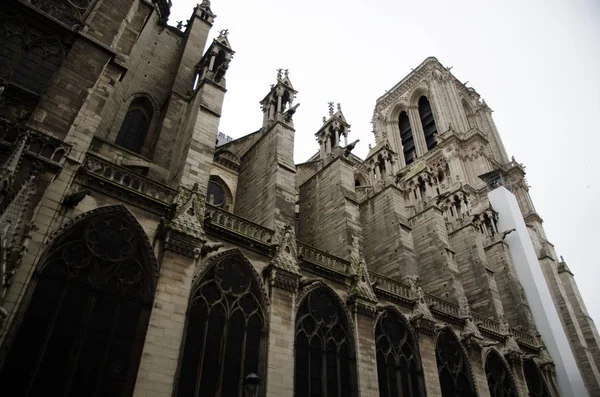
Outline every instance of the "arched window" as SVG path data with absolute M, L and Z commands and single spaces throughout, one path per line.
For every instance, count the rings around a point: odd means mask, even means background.
M 244 377 L 254 372 L 264 379 L 262 367 L 265 357 L 262 346 L 266 333 L 266 327 L 264 310 L 265 304 L 259 289 L 258 281 L 249 268 L 252 265 L 246 262 L 241 255 L 230 253 L 220 258 L 197 283 L 193 291 L 187 316 L 186 334 L 177 389 L 177 397 L 201 397 L 205 396 L 228 397 L 232 396 L 241 397 Z
M 131 396 L 140 359 L 154 294 L 157 267 L 150 246 L 134 217 L 120 206 L 104 208 L 74 223 L 55 240 L 41 259 L 40 265 L 31 282 L 30 300 L 0 373 L 0 384 L 11 386 L 12 394 L 24 397 L 35 396 Z
M 229 210 L 229 208 L 232 203 L 232 195 L 229 189 L 223 180 L 216 176 L 211 176 L 208 183 L 206 200 L 210 205 L 227 210 Z
M 491 397 L 518 397 L 515 384 L 509 369 L 495 350 L 491 350 L 487 357 L 485 365 L 485 370 Z
M 389 310 L 382 314 L 377 323 L 375 335 L 377 354 L 377 364 L 379 384 L 379 397 L 409 396 L 413 397 L 425 396 L 425 392 L 422 369 L 417 348 L 412 335 L 404 320 L 396 312 Z
M 418 104 L 419 112 L 420 117 L 423 129 L 427 147 L 427 150 L 430 150 L 436 146 L 437 142 L 434 134 L 437 134 L 437 129 L 432 110 L 430 103 L 426 97 L 422 96 L 419 100 Z
M 120 128 L 118 135 L 115 142 L 118 145 L 135 152 L 140 153 L 144 144 L 152 116 L 152 106 L 147 98 L 136 98 L 132 102 Z
M 531 359 L 526 359 L 523 364 L 524 374 L 530 397 L 550 397 L 551 395 L 548 389 L 545 381 L 536 363 Z
M 463 99 L 462 104 L 468 123 L 470 129 L 472 128 L 476 128 L 476 124 L 475 117 L 474 113 L 470 105 L 464 100 Z
M 337 397 L 341 396 L 353 397 L 357 395 L 355 378 L 355 360 L 352 337 L 348 325 L 348 321 L 339 302 L 327 288 L 319 287 L 308 294 L 302 302 L 297 313 L 295 339 L 295 397 Z
M 403 146 L 403 150 L 406 166 L 413 162 L 414 158 L 415 151 L 415 147 L 414 140 L 411 128 L 409 119 L 407 113 L 404 111 L 400 113 L 399 120 L 399 128 L 401 140 Z
M 2 18 L 0 22 L 0 76 L 20 86 L 38 94 L 43 93 L 64 58 L 65 52 L 64 47 L 58 39 L 51 37 L 44 33 L 31 28 L 18 19 Z
M 454 335 L 447 329 L 440 332 L 438 336 L 436 348 L 436 359 L 441 389 L 442 393 L 442 397 L 477 397 L 471 375 L 470 377 L 468 362 L 460 343 Z

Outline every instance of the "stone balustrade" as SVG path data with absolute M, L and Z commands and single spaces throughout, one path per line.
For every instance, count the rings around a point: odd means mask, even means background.
M 113 164 L 93 155 L 89 154 L 86 157 L 83 168 L 87 174 L 112 183 L 129 191 L 157 201 L 166 205 L 170 205 L 173 201 L 177 194 L 177 191 L 169 187 L 142 176 L 128 169 Z
M 411 299 L 410 288 L 409 286 L 376 273 L 372 271 L 369 271 L 369 275 L 372 282 L 376 284 L 376 288 L 392 294 L 409 300 Z
M 329 268 L 343 274 L 349 274 L 350 263 L 347 261 L 298 241 L 298 254 L 300 258 L 317 264 L 321 266 Z
M 228 230 L 260 242 L 269 246 L 274 240 L 274 231 L 241 217 L 229 212 L 206 203 L 205 216 L 206 217 L 210 218 L 210 222 Z

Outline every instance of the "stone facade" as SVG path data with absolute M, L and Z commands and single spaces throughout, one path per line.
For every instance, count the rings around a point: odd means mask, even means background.
M 600 338 L 566 262 L 557 256 L 530 199 L 523 165 L 508 157 L 487 106 L 474 89 L 461 84 L 436 58 L 428 58 L 376 102 L 373 120 L 376 143 L 364 160 L 351 153 L 356 142 L 348 143 L 349 125 L 339 105 L 329 104 L 329 115 L 315 134 L 320 150 L 304 164 L 293 163 L 295 95 L 288 71 L 281 70 L 262 102 L 263 125 L 253 133 L 215 148 L 226 85 L 226 72 L 234 54 L 225 30 L 211 44 L 206 41 L 215 16 L 208 0 L 196 6 L 186 27 L 167 26 L 168 0 L 6 1 L 0 12 L 0 83 L 0 161 L 0 387 L 10 389 L 12 380 L 22 395 L 34 395 L 37 387 L 56 387 L 56 394 L 109 395 L 114 386 L 120 395 L 144 397 L 199 395 L 237 396 L 250 371 L 260 376 L 260 396 L 307 396 L 318 386 L 326 395 L 387 396 L 398 386 L 399 395 L 558 396 L 553 364 L 538 333 L 504 238 L 511 231 L 497 230 L 496 214 L 487 199 L 489 172 L 502 176 L 501 183 L 515 194 L 556 306 L 590 395 L 600 395 Z M 381 340 L 395 341 L 403 331 L 401 355 L 409 364 L 386 364 Z M 322 361 L 302 345 L 321 332 L 336 348 L 321 346 Z M 87 349 L 92 333 L 107 344 L 95 357 Z M 140 314 L 134 327 L 118 314 L 132 306 Z M 57 376 L 44 365 L 57 354 L 68 359 L 57 361 Z M 403 379 L 393 387 L 386 369 L 392 368 Z M 220 315 L 225 323 L 222 333 L 210 331 Z M 86 291 L 79 310 L 71 291 Z M 245 327 L 235 328 L 236 313 L 245 313 Z M 64 292 L 48 298 L 56 279 Z M 445 347 L 459 360 L 451 370 Z M 73 338 L 60 339 L 60 329 L 73 330 Z M 116 341 L 124 343 L 125 358 L 118 356 Z M 326 382 L 330 367 L 339 375 Z M 310 317 L 325 309 L 330 317 Z M 503 384 L 498 387 L 496 373 L 502 374 Z M 65 318 L 80 319 L 70 326 Z

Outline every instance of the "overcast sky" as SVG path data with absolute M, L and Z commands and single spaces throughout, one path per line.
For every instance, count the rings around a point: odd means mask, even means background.
M 229 39 L 236 53 L 227 74 L 227 89 L 220 130 L 236 139 L 261 127 L 262 119 L 259 103 L 275 80 L 277 68 L 287 68 L 301 104 L 294 118 L 296 133 L 295 159 L 297 163 L 307 160 L 318 148 L 313 134 L 320 128 L 329 101 L 339 102 L 352 129 L 350 140 L 361 139 L 354 153 L 364 158 L 373 139 L 370 123 L 376 99 L 383 94 L 429 56 L 435 56 L 444 66 L 451 66 L 456 77 L 476 89 L 494 111 L 494 118 L 509 154 L 525 164 L 532 197 L 549 239 L 574 273 L 588 309 L 598 327 L 600 323 L 600 134 L 597 119 L 600 114 L 600 2 L 576 0 L 565 1 L 511 0 L 494 1 L 310 0 L 298 1 L 266 0 L 213 0 L 211 7 L 217 17 L 210 38 L 222 29 L 229 29 Z M 171 22 L 188 19 L 197 0 L 173 0 Z

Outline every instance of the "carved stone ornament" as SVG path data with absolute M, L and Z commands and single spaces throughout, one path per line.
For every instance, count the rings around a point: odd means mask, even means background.
M 505 334 L 505 340 L 504 353 L 506 357 L 512 360 L 520 361 L 524 354 L 520 348 L 511 330 L 509 323 L 505 321 L 502 324 L 500 328 L 502 333 Z
M 300 276 L 301 274 L 297 260 L 297 248 L 295 236 L 292 227 L 288 224 L 283 224 L 276 228 L 275 237 L 275 242 L 273 245 L 275 248 L 275 254 L 269 265 L 277 269 L 284 270 L 290 273 Z
M 165 236 L 166 248 L 190 257 L 198 258 L 201 252 L 202 245 L 206 242 L 204 229 L 205 197 L 199 191 L 197 182 L 191 188 L 182 186 L 174 203 L 176 205 L 174 215 L 171 221 L 165 227 Z
M 410 319 L 412 321 L 420 318 L 424 318 L 431 321 L 436 322 L 435 318 L 426 302 L 425 297 L 425 293 L 421 285 L 418 277 L 408 279 L 409 285 L 410 285 L 411 297 L 415 299 L 415 303 Z
M 350 261 L 350 265 L 349 269 L 353 278 L 352 285 L 349 296 L 350 300 L 354 301 L 357 299 L 376 304 L 378 300 L 373 290 L 366 263 L 364 257 L 360 251 L 357 238 L 353 236 L 353 247 L 351 248 Z

